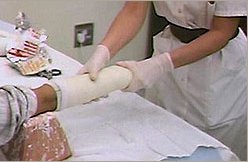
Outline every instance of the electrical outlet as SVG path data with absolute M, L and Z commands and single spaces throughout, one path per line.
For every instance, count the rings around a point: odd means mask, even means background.
M 94 24 L 92 23 L 85 23 L 87 24 L 83 24 L 75 25 L 74 30 L 74 47 L 76 48 L 78 47 L 92 45 L 93 43 L 93 30 Z

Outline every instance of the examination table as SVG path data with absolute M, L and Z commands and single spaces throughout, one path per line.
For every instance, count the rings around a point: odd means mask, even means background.
M 144 99 L 135 93 L 123 92 L 117 90 L 108 95 L 83 105 L 79 105 L 56 112 L 52 112 L 56 117 L 62 126 L 72 152 L 72 156 L 65 160 L 74 161 L 84 161 L 95 160 L 100 161 L 105 160 L 109 161 L 113 160 L 117 161 L 124 160 L 132 161 L 135 160 L 150 161 L 173 160 L 214 160 L 235 161 L 239 160 L 235 154 L 227 147 L 213 138 L 160 107 Z M 5 57 L 0 57 L 0 87 L 7 84 L 18 85 L 23 85 L 34 88 L 44 84 L 48 79 L 36 76 L 28 77 L 21 76 L 17 71 L 9 66 L 9 63 Z M 77 61 L 52 48 L 48 48 L 53 61 L 51 68 L 57 68 L 62 70 L 62 75 L 55 77 L 74 76 L 83 65 Z M 0 29 L 11 32 L 14 28 L 14 26 L 4 22 L 0 21 Z

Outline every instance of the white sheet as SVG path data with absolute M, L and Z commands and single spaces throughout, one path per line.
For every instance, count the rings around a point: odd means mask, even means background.
M 189 156 L 195 151 L 198 146 L 221 148 L 227 149 L 224 145 L 204 133 L 163 109 L 153 104 L 133 93 L 125 93 L 118 91 L 114 91 L 106 98 L 102 98 L 96 102 L 94 101 L 88 104 L 76 106 L 70 109 L 66 109 L 61 112 L 56 113 L 60 122 L 65 129 L 70 144 L 73 150 L 73 157 L 67 159 L 72 161 L 79 160 L 95 160 L 99 161 L 104 160 L 110 161 L 111 160 L 125 161 L 134 160 L 142 161 L 146 160 L 151 161 L 164 159 L 168 157 L 178 157 Z M 235 155 L 231 155 L 230 157 L 235 159 Z
M 144 160 L 161 160 L 169 156 L 177 156 L 175 157 L 190 156 L 196 150 L 198 146 L 216 147 L 221 149 L 216 149 L 223 160 L 237 160 L 235 155 L 225 146 L 199 130 L 161 108 L 145 100 L 133 93 L 124 93 L 117 91 L 112 93 L 106 98 L 102 98 L 96 102 L 94 101 L 88 104 L 76 106 L 70 109 L 66 109 L 60 112 L 56 112 L 57 116 L 64 128 L 73 152 L 73 156 L 67 160 Z M 7 84 L 22 85 L 34 88 L 46 83 L 47 79 L 39 77 L 26 77 L 22 76 L 15 70 L 9 67 L 8 62 L 4 57 L 0 57 L 0 86 Z M 82 65 L 78 62 L 59 52 L 51 48 L 48 48 L 53 59 L 53 63 L 50 68 L 61 68 L 63 75 L 58 77 L 74 75 Z M 199 156 L 200 160 L 204 155 Z M 1 21 L 0 26 L 1 29 Z

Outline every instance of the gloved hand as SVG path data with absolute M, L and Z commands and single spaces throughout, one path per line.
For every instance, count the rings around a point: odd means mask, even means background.
M 109 50 L 106 46 L 102 45 L 98 45 L 94 53 L 93 54 L 83 67 L 79 70 L 78 74 L 82 74 L 89 73 L 90 78 L 91 80 L 95 80 L 97 78 L 98 74 L 98 73 L 107 63 L 110 59 L 110 54 Z
M 137 62 L 135 61 L 122 61 L 115 63 L 118 65 L 127 68 L 131 71 L 132 71 L 133 77 L 131 82 L 127 88 L 122 91 L 128 91 L 135 92 L 143 88 L 151 87 L 151 86 L 162 78 L 163 78 L 166 73 L 174 69 L 174 66 L 171 60 L 170 54 L 169 53 L 165 53 L 163 54 L 157 55 L 145 60 Z

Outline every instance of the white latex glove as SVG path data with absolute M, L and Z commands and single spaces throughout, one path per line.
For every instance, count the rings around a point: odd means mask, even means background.
M 157 55 L 151 58 L 142 61 L 136 62 L 138 61 L 122 61 L 115 63 L 118 65 L 127 68 L 132 72 L 133 76 L 132 80 L 128 87 L 122 91 L 128 91 L 135 92 L 143 88 L 151 87 L 151 86 L 162 78 L 163 78 L 166 73 L 174 69 L 174 66 L 171 60 L 169 53 L 165 53 L 163 54 Z
M 110 54 L 109 50 L 106 46 L 102 45 L 98 45 L 94 53 L 93 54 L 83 67 L 79 70 L 78 74 L 82 74 L 89 73 L 90 79 L 92 80 L 96 80 L 97 77 L 99 72 L 106 64 L 110 59 Z

